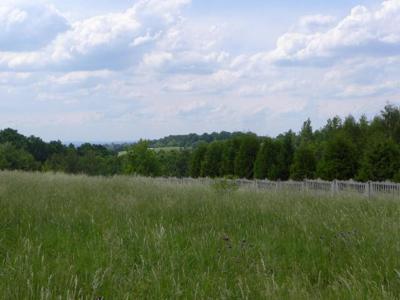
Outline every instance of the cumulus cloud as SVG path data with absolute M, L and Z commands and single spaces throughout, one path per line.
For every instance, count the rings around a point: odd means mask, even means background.
M 190 0 L 138 0 L 132 7 L 120 12 L 99 15 L 68 23 L 62 15 L 52 7 L 41 4 L 34 4 L 46 13 L 40 14 L 43 24 L 57 23 L 55 19 L 64 20 L 65 28 L 54 27 L 54 31 L 35 30 L 39 35 L 21 47 L 0 31 L 0 46 L 3 38 L 6 45 L 0 49 L 0 95 L 10 103 L 26 97 L 25 103 L 29 103 L 43 115 L 52 115 L 51 122 L 58 125 L 67 124 L 88 129 L 92 123 L 129 134 L 138 128 L 145 128 L 157 135 L 179 132 L 215 130 L 256 130 L 260 133 L 278 133 L 297 126 L 307 117 L 330 117 L 335 113 L 346 114 L 356 110 L 375 113 L 387 101 L 396 101 L 400 91 L 400 0 L 386 0 L 376 10 L 357 5 L 342 19 L 322 14 L 304 16 L 276 41 L 276 46 L 269 49 L 262 43 L 238 49 L 232 46 L 243 43 L 243 38 L 226 22 L 207 22 L 185 16 L 183 8 L 189 4 Z M 7 13 L 0 14 L 0 25 L 24 31 L 24 27 L 16 24 L 28 24 L 29 30 L 44 28 L 29 20 L 32 9 L 10 3 Z M 144 132 L 136 132 L 137 137 L 143 137 Z M 35 126 L 36 122 L 31 122 L 29 126 Z
M 59 34 L 69 29 L 68 22 L 63 15 L 52 6 L 41 4 L 34 5 L 30 4 L 26 5 L 14 6 L 10 4 L 0 5 L 0 51 L 7 51 L 11 52 L 18 51 L 33 51 L 45 46 L 55 38 Z
M 263 54 L 262 59 L 268 62 L 287 64 L 294 63 L 327 64 L 331 63 L 337 59 L 347 58 L 354 55 L 377 56 L 397 55 L 400 50 L 400 12 L 400 0 L 388 0 L 383 2 L 380 8 L 376 10 L 371 10 L 363 6 L 357 6 L 352 9 L 350 14 L 329 28 L 324 31 L 315 30 L 311 32 L 292 31 L 285 34 L 278 39 L 276 47 L 273 51 Z M 306 26 L 310 24 L 325 24 L 333 21 L 328 18 L 320 16 L 302 18 L 301 23 Z
M 222 26 L 208 25 L 201 26 L 185 21 L 181 21 L 171 27 L 161 39 L 156 44 L 153 50 L 145 55 L 140 66 L 143 72 L 154 72 L 165 74 L 212 74 L 226 67 L 230 62 L 231 58 L 230 53 L 225 50 L 221 42 L 223 34 Z
M 29 28 L 20 28 L 16 25 L 10 27 L 15 31 L 19 30 L 28 36 L 32 31 L 40 33 L 42 27 L 46 29 L 47 37 L 39 36 L 32 39 L 42 46 L 47 46 L 37 51 L 28 47 L 21 53 L 7 49 L 0 53 L 0 65 L 3 69 L 28 70 L 54 69 L 63 70 L 77 70 L 116 69 L 124 68 L 140 61 L 146 50 L 166 33 L 170 27 L 180 21 L 180 8 L 191 1 L 185 0 L 168 0 L 164 1 L 140 0 L 132 7 L 123 12 L 97 16 L 70 24 L 69 28 L 61 33 L 53 20 L 52 13 L 43 14 L 43 22 L 38 24 L 26 22 L 29 20 L 28 13 L 15 7 L 12 14 L 8 11 L 4 11 L 4 23 L 20 23 Z M 4 44 L 15 48 L 18 43 L 10 41 L 11 30 L 9 36 L 4 38 Z M 52 11 L 48 6 L 39 5 L 34 7 L 30 10 L 41 10 L 45 7 Z M 57 35 L 51 33 L 57 31 Z M 29 45 L 29 41 L 23 45 Z

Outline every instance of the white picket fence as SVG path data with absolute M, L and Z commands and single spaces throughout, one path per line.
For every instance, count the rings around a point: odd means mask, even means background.
M 352 180 L 346 181 L 341 181 L 337 180 L 331 181 L 315 180 L 293 181 L 280 181 L 258 180 L 237 179 L 233 180 L 226 180 L 235 184 L 244 189 L 251 189 L 259 191 L 288 192 L 296 192 L 320 194 L 337 195 L 343 195 L 354 194 L 364 196 L 369 198 L 380 197 L 396 197 L 400 198 L 400 184 L 389 182 L 357 182 Z M 157 178 L 162 182 L 166 182 L 176 184 L 191 185 L 195 184 L 208 185 L 212 185 L 222 179 L 201 178 L 197 179 L 191 178 Z

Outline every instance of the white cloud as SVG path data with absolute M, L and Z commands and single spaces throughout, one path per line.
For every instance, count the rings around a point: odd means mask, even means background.
M 314 65 L 323 64 L 329 64 L 333 62 L 337 59 L 347 58 L 354 55 L 377 56 L 397 55 L 400 50 L 400 6 L 400 0 L 388 0 L 383 2 L 381 7 L 375 11 L 362 6 L 357 6 L 352 9 L 350 14 L 338 22 L 333 27 L 321 32 L 316 29 L 312 32 L 289 32 L 280 37 L 277 42 L 276 49 L 270 52 L 264 53 L 261 57 L 263 61 L 288 64 L 293 63 L 306 63 Z M 306 25 L 315 21 L 320 23 L 325 21 L 325 17 L 320 16 L 303 18 L 301 22 Z
M 56 83 L 62 85 L 76 83 L 84 81 L 95 78 L 96 79 L 104 78 L 108 78 L 112 76 L 113 72 L 106 70 L 98 70 L 100 71 L 87 72 L 89 71 L 72 72 L 64 74 L 60 76 L 53 76 L 50 78 L 50 82 Z
M 224 130 L 256 130 L 260 133 L 277 133 L 300 124 L 307 117 L 317 118 L 360 111 L 375 112 L 387 101 L 395 101 L 400 94 L 400 39 L 400 0 L 384 1 L 378 10 L 357 6 L 343 19 L 321 14 L 304 16 L 286 33 L 276 40 L 276 47 L 269 51 L 264 44 L 237 49 L 232 46 L 243 43 L 243 37 L 225 22 L 217 25 L 185 16 L 183 8 L 190 0 L 138 0 L 134 6 L 123 11 L 95 16 L 70 23 L 67 28 L 43 39 L 40 47 L 9 50 L 0 50 L 0 105 L 15 105 L 14 111 L 22 111 L 28 102 L 40 118 L 50 117 L 43 123 L 29 122 L 27 113 L 20 119 L 16 113 L 6 118 L 6 124 L 14 119 L 27 127 L 54 124 L 90 129 L 93 124 L 141 137 L 143 127 L 158 135 L 180 132 Z M 6 15 L 8 24 L 26 23 L 30 16 L 22 6 L 14 5 L 15 12 Z M 103 135 L 96 130 L 97 137 Z
M 140 61 L 144 53 L 172 26 L 180 21 L 180 10 L 189 0 L 166 0 L 161 2 L 152 0 L 141 0 L 132 7 L 121 13 L 115 13 L 98 16 L 72 23 L 69 29 L 56 36 L 52 34 L 52 40 L 37 37 L 41 45 L 48 43 L 46 47 L 37 51 L 30 51 L 26 48 L 21 54 L 14 51 L 0 52 L 0 67 L 4 69 L 17 70 L 41 70 L 45 69 L 74 70 L 119 69 L 128 67 Z M 14 14 L 5 21 L 22 22 L 28 18 L 16 7 Z M 26 35 L 33 31 L 40 32 L 41 27 L 37 24 L 28 24 L 30 28 L 23 28 Z M 15 44 L 4 38 L 6 44 L 11 45 Z M 33 6 L 32 10 L 44 7 L 40 4 L 38 7 Z M 55 26 L 48 21 L 44 23 L 50 26 Z M 9 16 L 9 12 L 3 14 Z
M 69 28 L 68 22 L 63 15 L 52 6 L 42 4 L 30 5 L 14 6 L 10 4 L 4 5 L 0 5 L 0 51 L 6 51 L 10 52 L 19 51 L 33 51 L 45 46 L 55 38 L 59 34 L 65 31 Z
M 308 31 L 320 31 L 326 29 L 330 26 L 334 24 L 336 18 L 332 16 L 320 15 L 309 15 L 301 18 L 299 22 L 300 28 L 301 29 Z
M 154 50 L 146 54 L 143 59 L 140 67 L 142 72 L 154 72 L 171 75 L 176 74 L 212 74 L 220 70 L 230 63 L 231 58 L 230 53 L 225 50 L 221 42 L 222 36 L 222 27 L 208 24 L 200 26 L 189 21 L 182 20 L 173 26 L 159 39 L 155 45 Z

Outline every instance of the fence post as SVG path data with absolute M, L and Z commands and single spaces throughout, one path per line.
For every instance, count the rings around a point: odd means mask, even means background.
M 367 195 L 368 199 L 371 199 L 371 181 L 367 181 L 369 182 L 365 183 L 366 197 Z
M 371 199 L 373 195 L 373 185 L 371 181 L 368 182 L 369 190 L 369 196 L 368 194 L 369 198 L 370 199 Z
M 302 183 L 302 188 L 304 193 L 308 192 L 308 188 L 307 179 L 304 179 Z
M 336 179 L 332 181 L 331 184 L 331 192 L 333 196 L 335 196 L 337 192 L 337 181 Z

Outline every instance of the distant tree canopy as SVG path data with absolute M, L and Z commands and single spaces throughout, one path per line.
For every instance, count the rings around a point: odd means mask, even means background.
M 149 149 L 147 141 L 141 141 L 130 148 L 125 158 L 124 165 L 124 173 L 129 174 L 133 174 L 147 176 L 158 176 L 160 173 L 160 167 L 155 152 Z
M 161 138 L 163 139 L 149 141 L 149 147 L 154 148 L 179 147 L 180 148 L 193 148 L 197 146 L 202 143 L 211 143 L 215 141 L 224 141 L 229 140 L 235 137 L 243 135 L 244 134 L 240 132 L 236 132 L 232 133 L 223 131 L 224 132 L 217 133 L 215 132 L 210 134 L 206 133 L 200 135 L 196 134 L 180 135 L 172 135 L 167 137 Z
M 356 120 L 352 115 L 345 118 L 336 117 L 329 119 L 321 129 L 314 130 L 310 119 L 306 120 L 298 133 L 289 131 L 274 138 L 268 137 L 260 137 L 252 133 L 225 132 L 199 135 L 195 134 L 170 136 L 159 140 L 141 141 L 130 145 L 126 144 L 93 145 L 87 143 L 80 146 L 66 145 L 59 141 L 46 142 L 35 136 L 27 137 L 10 128 L 0 131 L 0 170 L 50 171 L 94 175 L 134 174 L 148 176 L 187 177 L 235 177 L 239 178 L 281 180 L 293 179 L 298 180 L 318 178 L 327 180 L 338 179 L 354 179 L 364 181 L 371 180 L 378 181 L 391 180 L 400 181 L 400 108 L 393 105 L 388 105 L 370 121 L 364 116 Z

